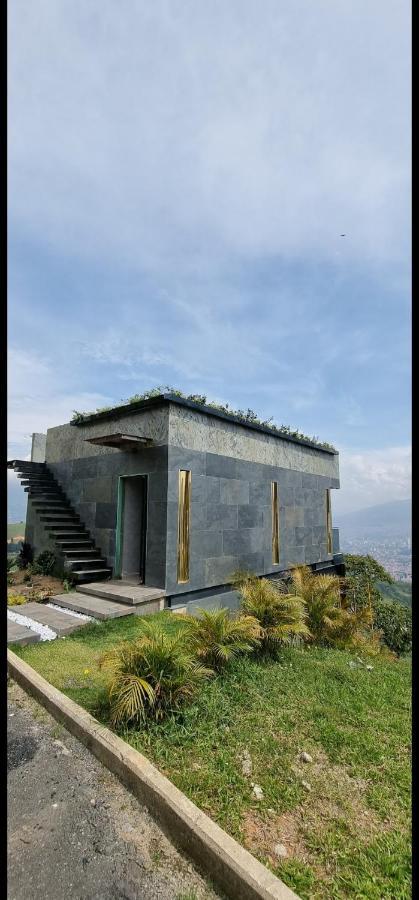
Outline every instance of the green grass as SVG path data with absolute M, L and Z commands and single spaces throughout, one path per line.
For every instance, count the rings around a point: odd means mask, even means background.
M 19 523 L 7 523 L 7 539 L 10 539 L 20 535 L 25 535 L 25 525 L 24 521 Z
M 410 702 L 411 662 L 405 658 L 394 662 L 373 659 L 373 671 L 348 666 L 352 655 L 342 651 L 285 649 L 278 662 L 247 658 L 239 661 L 223 676 L 208 682 L 196 701 L 177 716 L 141 731 L 124 732 L 121 736 L 146 755 L 201 808 L 275 872 L 304 899 L 316 900 L 382 900 L 401 900 L 410 896 Z M 137 616 L 89 626 L 63 640 L 20 648 L 18 654 L 63 692 L 106 722 L 103 700 L 105 680 L 97 665 L 100 653 L 120 640 L 134 637 L 140 624 Z M 243 775 L 239 756 L 245 747 L 249 751 L 254 769 L 250 778 Z M 289 857 L 279 862 L 272 852 L 276 843 L 285 843 Z M 251 781 L 263 787 L 263 798 L 258 802 L 252 792 Z M 313 756 L 313 763 L 300 763 L 299 754 L 304 749 Z M 177 618 L 166 614 L 168 627 L 178 628 Z M 309 783 L 312 791 L 305 790 L 302 779 Z

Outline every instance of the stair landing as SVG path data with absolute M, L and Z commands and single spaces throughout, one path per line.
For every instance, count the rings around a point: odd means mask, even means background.
M 132 584 L 119 580 L 111 580 L 104 582 L 90 582 L 89 584 L 76 586 L 76 593 L 98 597 L 110 601 L 114 601 L 131 606 L 140 607 L 152 605 L 156 608 L 151 610 L 141 609 L 141 612 L 158 611 L 164 608 L 165 596 L 165 591 L 160 588 Z
M 135 608 L 122 603 L 104 599 L 85 592 L 81 593 L 72 592 L 68 592 L 63 594 L 57 595 L 51 598 L 53 603 L 57 604 L 62 608 L 90 616 L 95 619 L 100 620 L 113 619 L 119 617 L 131 615 L 135 614 Z

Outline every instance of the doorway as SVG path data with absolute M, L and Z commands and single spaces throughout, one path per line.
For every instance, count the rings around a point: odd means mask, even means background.
M 145 578 L 145 562 L 147 511 L 147 480 L 145 475 L 136 475 L 134 476 L 121 476 L 119 480 L 118 509 L 116 574 L 122 579 L 139 584 L 144 584 Z

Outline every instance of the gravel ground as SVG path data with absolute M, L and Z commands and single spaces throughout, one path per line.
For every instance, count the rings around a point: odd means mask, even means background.
M 84 747 L 14 683 L 8 683 L 8 900 L 120 900 L 220 900 L 221 895 L 215 892 L 189 861 L 178 852 L 148 814 L 110 772 L 101 765 Z

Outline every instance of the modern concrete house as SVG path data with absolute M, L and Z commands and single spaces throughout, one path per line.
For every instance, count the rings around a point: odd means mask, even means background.
M 49 429 L 46 435 L 34 435 L 31 462 L 13 460 L 7 464 L 19 472 L 29 494 L 26 535 L 36 554 L 45 549 L 54 550 L 60 570 L 70 570 L 75 580 L 91 583 L 106 579 L 158 589 L 167 607 L 176 608 L 192 605 L 207 606 L 230 600 L 232 572 L 245 568 L 261 576 L 275 576 L 298 564 L 309 564 L 314 570 L 343 571 L 337 529 L 332 529 L 331 492 L 339 487 L 339 456 L 335 450 L 184 399 L 172 394 L 163 395 L 87 416 L 81 420 Z

